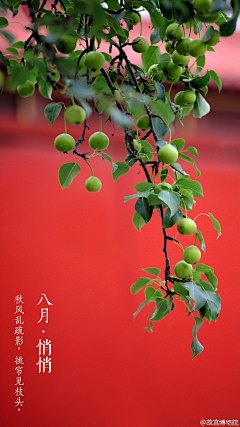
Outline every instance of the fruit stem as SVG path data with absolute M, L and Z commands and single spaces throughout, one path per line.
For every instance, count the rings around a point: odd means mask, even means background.
M 94 176 L 94 172 L 92 167 L 88 161 L 86 161 L 86 162 L 90 168 L 91 170 L 92 176 Z
M 142 20 L 140 18 L 140 36 L 142 36 Z
M 99 132 L 102 132 L 102 113 L 99 113 Z
M 205 213 L 201 213 L 197 215 L 194 219 L 194 221 L 199 217 L 203 215 L 209 217 L 209 215 Z
M 194 246 L 196 246 L 197 238 L 197 234 L 195 233 L 195 234 Z
M 66 134 L 67 132 L 67 123 L 65 117 L 64 118 L 64 128 Z

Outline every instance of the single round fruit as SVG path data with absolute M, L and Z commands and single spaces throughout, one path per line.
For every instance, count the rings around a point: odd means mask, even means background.
M 88 143 L 89 141 L 89 146 L 94 150 L 100 151 L 104 150 L 108 147 L 109 143 L 109 139 L 107 135 L 102 132 L 99 131 L 94 133 L 90 136 Z
M 180 54 L 175 50 L 172 55 L 172 59 L 174 63 L 175 64 L 181 66 L 181 67 L 185 66 L 189 63 L 191 58 L 190 55 L 186 55 Z
M 213 23 L 217 21 L 221 15 L 219 12 L 218 12 L 211 14 L 206 15 L 202 14 L 200 12 L 196 14 L 196 16 L 201 22 L 208 23 Z
M 170 55 L 174 50 L 174 43 L 173 43 L 169 41 L 170 42 L 166 42 L 165 44 L 165 48 L 166 52 L 168 52 Z
M 141 18 L 139 14 L 135 12 L 131 12 L 130 17 L 130 22 L 134 25 L 140 22 Z
M 192 40 L 189 45 L 189 54 L 194 57 L 196 58 L 200 56 L 204 55 L 207 49 L 206 44 L 202 41 L 199 39 L 194 39 L 196 40 Z
M 85 66 L 86 68 L 94 70 L 103 68 L 103 67 L 105 63 L 105 56 L 100 52 L 92 51 L 88 53 L 87 52 L 85 59 Z
M 190 264 L 194 264 L 198 262 L 200 260 L 201 256 L 201 251 L 195 246 L 194 245 L 187 247 L 183 252 L 183 260 L 188 263 Z
M 150 120 L 149 122 L 149 117 L 147 115 L 143 115 L 145 116 L 141 116 L 137 121 L 136 124 L 139 129 L 144 130 L 149 130 L 151 127 Z
M 100 191 L 102 187 L 102 183 L 101 182 L 97 177 L 93 176 L 90 176 L 85 182 L 85 187 L 87 191 L 92 192 L 98 192 Z
M 143 36 L 139 36 L 135 38 L 134 38 L 132 43 L 132 48 L 135 52 L 142 53 L 148 50 L 149 46 L 148 40 L 144 37 Z
M 179 24 L 175 23 L 171 23 L 166 29 L 166 33 L 165 31 L 166 36 L 169 40 L 174 41 L 180 40 L 183 36 L 183 31 L 182 27 Z
M 33 95 L 35 91 L 35 87 L 33 83 L 29 80 L 28 80 L 23 84 L 21 84 L 17 86 L 17 91 L 20 96 L 24 98 L 27 97 L 31 96 Z
M 196 233 L 197 229 L 196 223 L 192 220 L 188 218 L 182 218 L 177 225 L 177 229 L 180 234 L 183 235 L 192 235 Z
M 165 69 L 168 77 L 175 80 L 179 79 L 182 73 L 182 67 L 179 66 L 173 63 L 174 62 L 169 62 L 166 67 Z
M 210 13 L 211 10 L 213 5 L 213 0 L 195 0 L 193 4 L 193 7 L 198 10 L 196 11 L 203 13 L 201 14 L 206 14 Z
M 159 160 L 163 162 L 164 163 L 170 164 L 176 162 L 178 158 L 178 152 L 171 144 L 167 144 L 160 148 L 158 155 Z
M 163 74 L 163 70 L 159 70 L 158 68 L 158 64 L 153 64 L 155 65 L 150 66 L 148 70 L 148 77 L 158 82 L 162 80 Z
M 183 54 L 189 54 L 189 52 L 188 50 L 190 42 L 192 41 L 191 38 L 185 37 L 187 38 L 183 38 L 177 42 L 176 47 L 177 52 L 182 55 Z
M 68 152 L 72 151 L 75 145 L 75 141 L 73 137 L 70 135 L 66 133 L 65 133 L 58 135 L 55 139 L 54 144 L 56 149 L 61 152 Z
M 76 42 L 75 38 L 71 35 L 62 35 L 59 39 L 56 44 L 58 51 L 64 54 L 68 54 L 74 51 L 74 50 L 76 46 Z
M 65 110 L 64 115 L 64 116 L 68 123 L 73 124 L 80 124 L 85 121 L 86 117 L 86 113 L 84 109 L 81 107 L 77 105 L 72 105 Z
M 134 146 L 135 146 L 138 152 L 140 152 L 142 147 L 142 145 L 140 141 L 136 139 L 133 139 Z
M 215 46 L 219 41 L 221 36 L 219 31 L 215 29 L 214 30 L 214 34 L 207 42 L 206 41 L 207 45 L 211 46 Z
M 185 91 L 181 91 L 177 93 L 174 98 L 174 102 L 175 104 L 180 106 L 181 107 L 185 107 L 185 105 L 182 101 L 182 95 L 184 92 Z
M 184 279 L 191 276 L 193 271 L 192 265 L 187 263 L 184 261 L 180 261 L 175 265 L 174 270 L 175 275 L 179 278 Z
M 197 98 L 195 93 L 191 90 L 185 90 L 187 91 L 183 91 L 181 98 L 181 102 L 185 105 L 183 106 L 188 106 L 195 103 L 196 99 Z

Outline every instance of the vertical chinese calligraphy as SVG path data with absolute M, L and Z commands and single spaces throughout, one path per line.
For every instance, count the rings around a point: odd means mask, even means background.
M 20 294 L 16 296 L 14 301 L 16 305 L 15 307 L 15 311 L 14 315 L 16 315 L 15 319 L 15 345 L 17 346 L 17 350 L 20 351 L 24 342 L 23 339 L 24 334 L 23 329 L 24 322 L 23 319 L 24 315 L 23 306 L 24 302 L 23 300 L 23 296 Z M 19 412 L 23 406 L 24 402 L 22 398 L 24 397 L 23 390 L 24 383 L 22 380 L 22 376 L 24 365 L 23 357 L 20 355 L 16 355 L 14 362 L 16 366 L 15 365 L 16 376 L 15 391 L 14 393 L 16 397 L 15 406 Z
M 38 349 L 38 354 L 39 358 L 37 363 L 36 364 L 38 367 L 38 372 L 39 374 L 44 373 L 46 372 L 51 373 L 52 369 L 52 358 L 50 357 L 52 353 L 52 342 L 47 337 L 43 342 L 40 338 L 39 341 L 37 345 L 36 346 Z M 41 307 L 40 318 L 40 319 L 37 323 L 43 322 L 44 320 L 45 324 L 49 324 L 49 307 Z M 50 306 L 54 305 L 48 300 L 46 294 L 41 294 L 41 298 L 37 304 L 38 305 L 42 304 L 43 300 L 44 298 L 45 300 L 44 304 Z M 42 333 L 45 333 L 45 330 L 42 330 Z

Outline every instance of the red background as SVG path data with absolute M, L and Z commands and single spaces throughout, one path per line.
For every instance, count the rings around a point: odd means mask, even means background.
M 218 322 L 209 324 L 205 321 L 198 335 L 206 350 L 191 361 L 191 348 L 193 319 L 186 314 L 183 305 L 177 303 L 174 311 L 163 320 L 154 324 L 154 334 L 148 334 L 143 328 L 147 323 L 149 307 L 144 309 L 133 323 L 132 315 L 143 300 L 143 291 L 133 297 L 129 291 L 130 285 L 143 273 L 140 269 L 148 267 L 163 267 L 162 235 L 158 216 L 139 233 L 133 228 L 131 219 L 134 211 L 134 200 L 123 204 L 123 197 L 134 192 L 133 185 L 144 177 L 137 167 L 113 184 L 110 163 L 95 159 L 92 163 L 95 173 L 103 182 L 102 192 L 95 194 L 88 193 L 84 188 L 84 181 L 90 174 L 89 168 L 81 161 L 82 170 L 69 189 L 61 190 L 56 176 L 61 163 L 74 160 L 71 155 L 62 155 L 53 149 L 53 136 L 62 131 L 62 123 L 60 119 L 51 127 L 42 122 L 12 127 L 10 122 L 2 123 L 3 141 L 1 152 L 1 269 L 2 275 L 1 310 L 1 426 L 65 427 L 70 426 L 93 427 L 151 427 L 198 427 L 201 419 L 240 419 L 239 390 L 239 268 L 239 169 L 236 156 L 224 156 L 224 150 L 217 149 L 215 162 L 213 148 L 222 136 L 216 132 L 217 123 L 202 149 L 204 156 L 197 162 L 202 174 L 199 179 L 204 189 L 204 198 L 199 199 L 193 217 L 201 212 L 212 212 L 221 222 L 223 234 L 218 241 L 209 219 L 203 216 L 196 221 L 204 234 L 208 250 L 201 260 L 213 266 L 219 279 L 219 291 L 222 297 L 222 309 Z M 19 353 L 14 345 L 15 311 L 14 297 L 22 293 L 24 302 L 24 345 Z M 19 413 L 15 407 L 14 385 L 16 377 L 14 359 L 17 353 L 23 355 L 25 363 L 22 378 L 24 382 L 24 405 Z M 52 339 L 52 373 L 38 374 L 38 339 Z M 40 309 L 37 305 L 41 293 L 46 293 L 51 303 L 49 324 L 37 323 L 40 317 Z M 125 153 L 119 148 L 122 138 L 121 133 L 116 130 L 108 152 L 116 161 L 123 158 Z M 181 255 L 178 246 L 171 249 L 171 261 L 173 265 Z M 75 136 L 80 132 L 74 126 L 68 131 Z M 113 131 L 112 127 L 104 125 L 104 129 L 110 136 Z M 188 145 L 198 145 L 190 137 Z M 193 243 L 185 237 L 183 244 Z M 86 142 L 82 150 L 88 151 Z

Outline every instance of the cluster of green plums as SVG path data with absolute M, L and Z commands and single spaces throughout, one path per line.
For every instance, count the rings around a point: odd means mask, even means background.
M 194 245 L 187 247 L 183 252 L 183 258 L 181 261 L 177 262 L 174 268 L 174 272 L 177 277 L 181 279 L 185 279 L 192 276 L 193 269 L 192 264 L 197 263 L 201 257 L 201 253 L 199 249 Z M 182 235 L 192 235 L 196 233 L 197 229 L 196 223 L 189 218 L 182 218 L 177 225 L 178 232 Z

